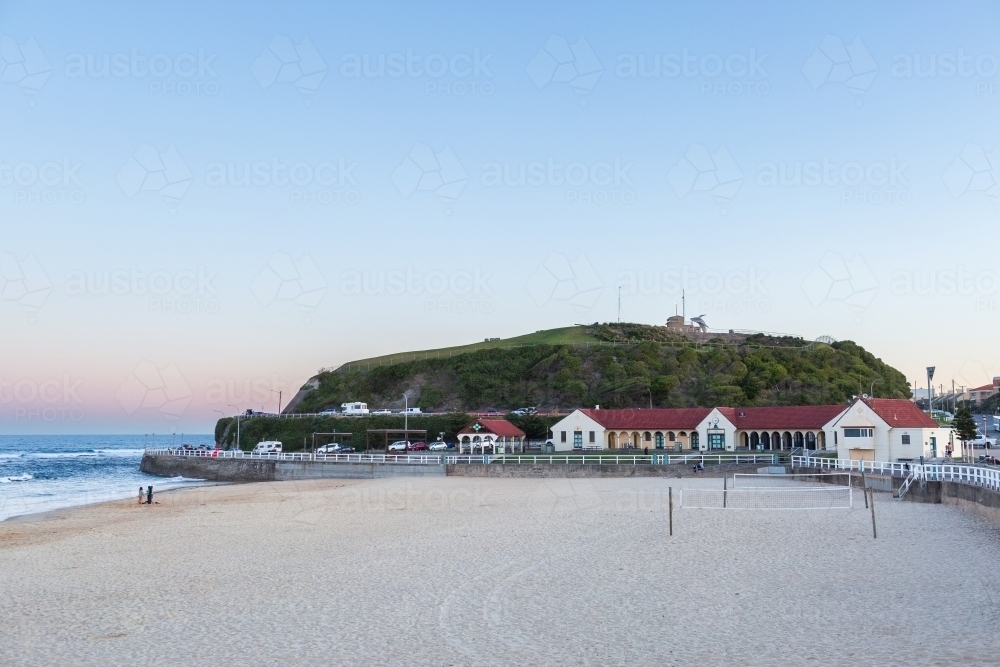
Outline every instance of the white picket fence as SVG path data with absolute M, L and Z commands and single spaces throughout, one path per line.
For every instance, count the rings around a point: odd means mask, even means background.
M 355 463 L 384 463 L 441 465 L 443 456 L 426 454 L 422 455 L 411 454 L 405 455 L 352 453 L 348 454 L 328 454 L 301 452 L 285 453 L 267 453 L 247 452 L 236 450 L 195 450 L 173 449 L 147 449 L 145 453 L 151 455 L 163 455 L 208 458 L 320 462 Z
M 853 471 L 902 477 L 908 477 L 912 471 L 914 478 L 934 481 L 949 481 L 978 486 L 1000 491 L 1000 468 L 969 464 L 915 463 L 896 463 L 810 457 L 792 457 L 792 469 L 803 467 L 836 470 Z
M 527 465 L 550 464 L 661 465 L 685 464 L 690 465 L 701 463 L 705 465 L 732 464 L 760 464 L 773 465 L 777 463 L 778 455 L 752 455 L 730 454 L 706 455 L 593 455 L 459 455 L 413 454 L 400 455 L 355 453 L 345 454 L 323 454 L 304 452 L 260 453 L 235 450 L 192 450 L 168 449 L 147 449 L 146 454 L 207 458 L 354 463 L 390 463 L 436 465 L 444 464 L 512 464 Z

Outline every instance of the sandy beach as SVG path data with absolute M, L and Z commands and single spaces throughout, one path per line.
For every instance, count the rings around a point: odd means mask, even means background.
M 307 664 L 560 665 L 917 665 L 996 664 L 1000 650 L 1000 582 L 992 574 L 1000 547 L 999 528 L 957 507 L 922 505 L 876 496 L 879 538 L 872 540 L 870 517 L 857 494 L 854 510 L 766 511 L 676 510 L 673 537 L 667 535 L 667 487 L 720 486 L 722 480 L 400 478 L 383 480 L 321 480 L 197 488 L 157 494 L 157 506 L 137 506 L 134 500 L 82 507 L 0 524 L 0 665 L 303 665 Z

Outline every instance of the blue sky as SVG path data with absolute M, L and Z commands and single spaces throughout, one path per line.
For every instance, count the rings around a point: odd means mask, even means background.
M 0 422 L 5 432 L 201 431 L 233 407 L 273 407 L 319 368 L 390 351 L 436 347 L 616 317 L 619 286 L 624 320 L 662 324 L 686 286 L 689 316 L 705 313 L 710 326 L 853 339 L 917 380 L 931 364 L 944 384 L 980 385 L 999 372 L 994 343 L 1000 308 L 996 255 L 1000 49 L 996 6 L 985 3 L 800 6 L 796 4 L 624 5 L 567 3 L 537 6 L 295 4 L 111 4 L 98 8 L 41 2 L 0 4 L 4 81 L 0 86 L 0 237 L 1 279 Z

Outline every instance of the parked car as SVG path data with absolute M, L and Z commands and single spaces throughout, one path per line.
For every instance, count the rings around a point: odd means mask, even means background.
M 353 446 L 347 445 L 342 445 L 337 453 L 344 454 L 353 453 L 357 450 Z
M 389 409 L 376 409 L 378 410 L 371 411 L 370 414 L 373 415 L 391 415 L 392 411 Z
M 538 410 L 533 406 L 528 407 L 524 407 L 513 410 L 512 414 L 519 416 L 525 416 L 534 414 Z
M 407 441 L 396 441 L 388 446 L 387 451 L 392 452 L 406 451 L 409 447 L 410 443 Z
M 981 431 L 977 431 L 977 437 L 971 441 L 973 447 L 978 448 L 988 447 L 992 448 L 996 446 L 998 440 L 994 437 L 988 437 Z
M 500 410 L 495 408 L 489 408 L 484 411 L 484 414 L 492 416 L 497 415 L 501 415 L 505 414 Z
M 331 444 L 323 445 L 316 449 L 315 453 L 320 454 L 332 454 L 341 452 L 341 448 L 342 446 L 336 443 Z
M 427 442 L 415 442 L 410 444 L 409 451 L 427 451 L 428 447 Z
M 448 450 L 454 447 L 443 441 L 433 441 L 428 446 L 428 450 L 433 451 L 439 451 Z
M 336 408 L 327 408 L 323 410 L 318 414 L 324 415 L 339 414 L 339 410 Z

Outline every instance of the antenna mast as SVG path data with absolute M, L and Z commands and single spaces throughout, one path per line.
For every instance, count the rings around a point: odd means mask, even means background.
M 682 323 L 686 324 L 686 309 L 685 292 L 682 288 L 682 317 L 684 318 Z
M 617 320 L 619 324 L 621 321 L 621 287 L 619 284 L 618 289 L 618 318 Z

